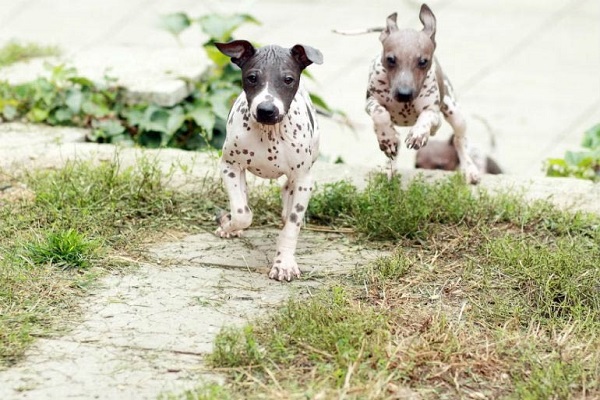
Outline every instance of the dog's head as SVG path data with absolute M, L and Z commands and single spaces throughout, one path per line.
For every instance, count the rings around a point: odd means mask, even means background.
M 435 169 L 449 171 L 454 171 L 458 169 L 459 165 L 459 160 L 458 155 L 452 143 L 452 136 L 449 141 L 430 140 L 427 145 L 420 149 L 416 152 L 415 167 L 417 168 L 434 170 Z
M 433 55 L 436 45 L 435 41 L 436 23 L 435 16 L 427 5 L 423 3 L 421 7 L 419 17 L 424 27 L 421 31 L 409 29 L 399 30 L 396 22 L 397 14 L 391 14 L 387 19 L 386 27 L 380 35 L 380 40 L 383 46 L 382 59 L 382 64 L 387 71 L 388 79 L 393 97 L 400 102 L 408 102 L 413 100 L 420 92 L 424 81 L 433 61 Z
M 216 47 L 224 54 L 230 57 L 232 62 L 240 67 L 242 71 L 242 83 L 252 117 L 259 123 L 271 125 L 279 123 L 287 113 L 291 103 L 298 89 L 302 71 L 312 63 L 321 64 L 324 59 L 320 51 L 311 47 L 298 44 L 289 49 L 273 45 L 256 48 L 249 42 L 244 40 L 238 40 L 227 43 L 215 43 Z

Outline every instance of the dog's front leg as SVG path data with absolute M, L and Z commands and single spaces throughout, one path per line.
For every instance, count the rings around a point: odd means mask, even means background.
M 300 277 L 300 272 L 295 257 L 297 242 L 300 230 L 312 191 L 312 177 L 308 174 L 301 176 L 289 177 L 286 185 L 289 191 L 286 195 L 292 200 L 287 203 L 291 205 L 286 211 L 287 215 L 283 214 L 284 220 L 284 226 L 279 235 L 277 245 L 277 252 L 270 272 L 269 277 L 273 279 L 289 281 L 295 277 Z
M 417 150 L 426 145 L 430 135 L 435 135 L 441 124 L 441 120 L 440 111 L 427 109 L 420 112 L 420 113 L 414 126 L 410 130 L 405 140 L 405 142 L 408 148 Z
M 229 164 L 222 159 L 220 166 L 225 187 L 228 194 L 230 205 L 230 212 L 218 218 L 219 227 L 215 232 L 218 236 L 228 238 L 234 236 L 241 236 L 243 229 L 247 228 L 252 223 L 252 212 L 248 205 L 248 198 L 245 171 L 236 164 Z
M 375 131 L 379 145 L 380 150 L 384 152 L 387 157 L 392 158 L 396 157 L 398 152 L 399 139 L 398 134 L 393 125 L 390 114 L 387 109 L 380 104 L 373 96 L 367 97 L 366 110 L 373 121 Z

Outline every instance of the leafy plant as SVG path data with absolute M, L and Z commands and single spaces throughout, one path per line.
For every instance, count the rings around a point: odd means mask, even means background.
M 547 160 L 546 165 L 546 176 L 573 177 L 595 181 L 600 181 L 600 123 L 587 130 L 582 141 L 581 146 L 587 150 L 575 152 L 571 151 L 566 151 L 564 159 L 556 158 Z
M 152 104 L 128 104 L 124 99 L 124 89 L 114 85 L 114 80 L 108 77 L 101 82 L 94 82 L 87 78 L 79 75 L 75 69 L 64 65 L 48 66 L 50 77 L 40 77 L 33 81 L 18 85 L 0 82 L 0 119 L 6 121 L 21 120 L 52 125 L 68 125 L 90 128 L 87 140 L 103 143 L 137 144 L 146 147 L 174 147 L 191 150 L 209 147 L 221 148 L 225 137 L 225 126 L 230 108 L 235 98 L 242 91 L 240 71 L 222 54 L 214 46 L 214 42 L 225 42 L 233 40 L 233 32 L 245 23 L 260 24 L 255 18 L 247 14 L 239 14 L 228 16 L 212 14 L 191 18 L 182 12 L 162 16 L 161 24 L 164 29 L 176 36 L 196 23 L 208 37 L 203 47 L 212 63 L 197 82 L 189 82 L 194 87 L 189 96 L 179 103 L 171 107 L 163 107 Z M 311 93 L 315 105 L 326 114 L 335 113 L 322 98 Z

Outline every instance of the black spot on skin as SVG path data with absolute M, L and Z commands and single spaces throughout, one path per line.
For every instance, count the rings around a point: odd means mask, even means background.
M 240 214 L 244 213 L 243 212 L 243 210 L 244 209 L 241 208 L 237 209 L 237 213 Z
M 243 207 L 245 208 L 244 209 L 246 213 L 249 213 L 250 211 L 249 207 L 247 205 Z
M 231 178 L 235 178 L 235 176 L 236 176 L 234 172 L 231 172 L 227 175 Z
M 304 211 L 305 207 L 304 206 L 300 204 L 296 204 L 295 208 L 297 212 L 301 212 Z
M 289 219 L 292 223 L 296 223 L 298 219 L 298 215 L 295 213 L 291 213 L 289 217 Z

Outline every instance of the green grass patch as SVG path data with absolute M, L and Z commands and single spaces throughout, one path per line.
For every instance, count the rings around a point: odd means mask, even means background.
M 458 175 L 432 183 L 419 178 L 407 183 L 375 176 L 363 191 L 343 182 L 323 186 L 316 191 L 307 218 L 309 223 L 351 228 L 353 239 L 392 249 L 394 253 L 336 279 L 322 289 L 293 298 L 274 314 L 239 329 L 227 328 L 217 337 L 209 365 L 227 376 L 227 385 L 209 384 L 172 398 L 411 398 L 543 398 L 600 397 L 600 274 L 600 218 L 584 213 L 566 213 L 542 202 L 526 204 L 516 195 L 493 195 L 466 185 Z M 4 367 L 19 359 L 33 338 L 54 332 L 66 315 L 77 311 L 77 301 L 98 275 L 119 265 L 110 255 L 132 251 L 166 230 L 191 232 L 214 226 L 214 212 L 228 204 L 220 182 L 200 181 L 193 192 L 174 190 L 169 173 L 163 174 L 152 160 L 140 159 L 134 167 L 121 166 L 117 160 L 97 165 L 76 162 L 56 171 L 34 172 L 23 178 L 32 194 L 19 201 L 5 202 L 0 209 L 0 357 Z M 279 192 L 274 185 L 251 191 L 250 204 L 255 212 L 255 225 L 278 225 L 281 215 Z
M 61 53 L 57 46 L 44 46 L 34 43 L 21 43 L 17 41 L 10 41 L 0 48 L 0 68 L 8 66 L 18 62 L 25 61 L 35 58 L 54 56 L 57 56 Z
M 600 218 L 590 214 L 561 212 L 546 202 L 524 203 L 517 195 L 492 195 L 464 184 L 459 176 L 431 183 L 420 179 L 402 185 L 376 176 L 363 192 L 344 182 L 326 185 L 316 192 L 309 210 L 309 222 L 354 229 L 359 240 L 375 240 L 395 246 L 394 255 L 383 257 L 345 277 L 337 278 L 320 292 L 294 298 L 273 315 L 240 328 L 226 328 L 216 339 L 210 365 L 230 378 L 214 398 L 492 398 L 561 399 L 600 396 L 600 259 Z M 204 386 L 196 393 L 206 393 Z
M 172 174 L 161 172 L 154 160 L 141 157 L 134 166 L 127 167 L 120 164 L 118 158 L 96 165 L 84 162 L 73 162 L 58 170 L 34 171 L 22 177 L 28 192 L 17 200 L 0 202 L 0 322 L 0 367 L 9 365 L 20 357 L 34 337 L 45 336 L 60 328 L 67 315 L 78 312 L 77 300 L 106 270 L 125 267 L 115 254 L 137 252 L 137 248 L 167 230 L 190 232 L 214 225 L 213 216 L 217 204 L 226 204 L 226 199 L 219 184 L 211 181 L 198 181 L 198 192 L 191 193 L 173 190 L 169 185 Z

